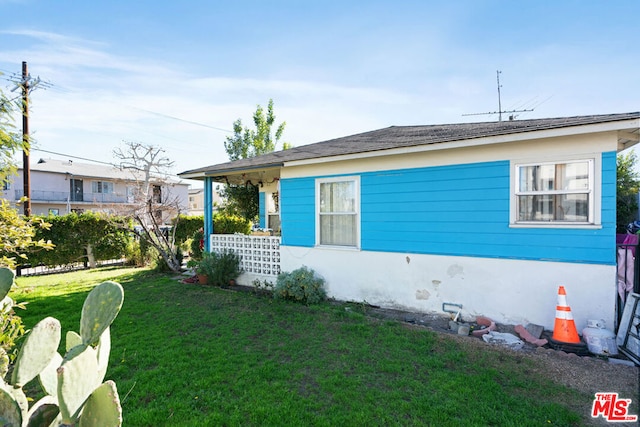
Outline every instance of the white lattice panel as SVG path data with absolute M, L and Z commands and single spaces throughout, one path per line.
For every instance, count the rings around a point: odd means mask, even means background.
M 231 250 L 241 256 L 241 267 L 245 273 L 263 275 L 276 276 L 281 273 L 280 252 L 280 237 L 268 236 L 228 235 L 214 234 L 211 237 L 211 252 L 219 252 L 226 249 Z

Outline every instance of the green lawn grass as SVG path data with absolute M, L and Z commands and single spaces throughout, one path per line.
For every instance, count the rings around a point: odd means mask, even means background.
M 104 280 L 118 280 L 125 289 L 124 307 L 111 327 L 112 349 L 107 378 L 116 381 L 123 408 L 125 426 L 284 426 L 372 426 L 376 425 L 501 426 L 581 425 L 585 415 L 570 409 L 588 405 L 592 398 L 535 376 L 531 360 L 495 350 L 472 351 L 459 340 L 421 328 L 368 317 L 358 304 L 327 303 L 309 307 L 253 294 L 178 282 L 175 278 L 133 269 L 104 269 L 37 277 L 18 278 L 18 288 L 11 293 L 15 300 L 28 302 L 27 310 L 20 312 L 28 328 L 49 314 L 61 320 L 63 331 L 78 330 L 81 307 L 89 289 Z

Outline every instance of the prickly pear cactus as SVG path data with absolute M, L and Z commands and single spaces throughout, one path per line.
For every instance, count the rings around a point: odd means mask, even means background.
M 83 307 L 80 328 L 80 334 L 84 343 L 91 345 L 95 345 L 104 331 L 109 327 L 119 312 L 123 304 L 124 294 L 122 286 L 114 282 L 108 281 L 102 283 L 93 289 L 86 299 Z
M 34 326 L 33 330 L 28 335 L 19 353 L 15 363 L 11 382 L 14 387 L 22 387 L 38 375 L 50 362 L 56 352 L 60 342 L 61 332 L 61 327 L 60 322 L 56 319 L 51 317 L 47 317 Z
M 0 426 L 19 426 L 24 427 L 57 425 L 66 426 L 120 426 L 122 422 L 122 411 L 115 383 L 111 381 L 102 382 L 106 373 L 110 350 L 110 326 L 122 307 L 124 295 L 121 285 L 114 282 L 104 282 L 93 289 L 86 298 L 82 311 L 80 334 L 69 332 L 66 336 L 66 353 L 63 358 L 57 351 L 61 337 L 60 322 L 52 317 L 45 318 L 35 326 L 27 336 L 13 366 L 11 381 L 6 384 L 3 378 L 7 371 L 0 365 Z M 30 408 L 22 387 L 37 376 L 46 395 Z M 14 280 L 14 275 L 0 269 L 0 300 L 4 300 Z M 0 353 L 0 362 L 5 361 Z

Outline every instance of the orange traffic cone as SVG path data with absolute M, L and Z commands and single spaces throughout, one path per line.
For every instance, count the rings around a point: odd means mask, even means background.
M 567 343 L 581 343 L 580 338 L 578 334 L 570 307 L 567 305 L 566 296 L 566 292 L 564 286 L 560 286 L 558 292 L 558 298 L 554 328 L 552 339 L 556 341 Z

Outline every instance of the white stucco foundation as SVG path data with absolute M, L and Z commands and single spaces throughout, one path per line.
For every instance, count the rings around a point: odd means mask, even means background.
M 539 324 L 549 330 L 553 329 L 559 284 L 563 285 L 567 293 L 567 299 L 580 334 L 588 319 L 604 319 L 608 329 L 614 329 L 616 266 L 469 257 L 442 256 L 299 247 L 281 246 L 282 271 L 291 271 L 304 265 L 313 269 L 325 279 L 329 296 L 340 300 L 364 302 L 380 306 L 422 312 L 442 312 L 443 302 L 462 304 L 462 318 L 471 322 L 477 315 L 484 315 L 499 323 L 514 324 Z

